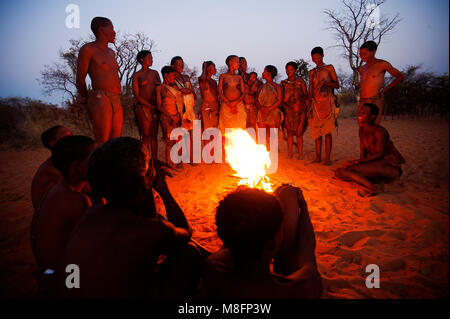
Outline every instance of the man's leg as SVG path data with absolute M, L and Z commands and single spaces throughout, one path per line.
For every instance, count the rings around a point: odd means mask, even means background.
M 322 140 L 322 136 L 321 136 L 315 139 L 315 146 L 316 156 L 314 160 L 310 163 L 320 163 L 321 161 L 321 156 Z
M 297 137 L 298 155 L 298 159 L 302 159 L 303 157 L 303 135 L 305 131 L 305 128 L 307 124 L 306 112 L 305 111 L 301 113 L 300 118 L 300 122 L 299 126 L 297 130 Z
M 392 167 L 391 165 L 387 164 L 385 160 L 381 159 L 376 161 L 365 163 L 353 165 L 346 168 L 337 169 L 335 173 L 336 177 L 345 181 L 355 182 L 362 186 L 364 191 L 364 196 L 374 195 L 380 192 L 380 189 L 369 180 L 372 179 L 377 179 L 381 178 L 392 179 L 398 178 L 400 174 L 398 168 Z
M 121 136 L 121 134 L 123 126 L 123 110 L 122 106 L 120 102 L 120 97 L 115 97 L 118 101 L 113 105 L 113 109 L 111 133 L 110 138 L 116 138 Z
M 288 275 L 296 271 L 308 262 L 316 267 L 315 252 L 316 242 L 313 227 L 310 218 L 306 202 L 300 189 L 287 185 L 283 185 L 276 190 L 277 195 L 280 200 L 283 210 L 283 220 L 282 224 L 283 230 L 283 241 L 279 251 L 274 260 L 274 272 L 284 275 Z
M 136 106 L 136 110 L 135 110 L 139 128 L 141 133 L 141 140 L 144 145 L 148 150 L 150 152 L 149 138 L 150 126 L 150 122 L 151 118 L 149 118 L 149 112 L 146 112 L 144 109 L 145 106 Z M 153 152 L 152 154 L 152 159 L 153 157 Z
M 149 133 L 149 137 L 151 152 L 151 157 L 157 159 L 158 157 L 158 146 L 157 139 L 159 124 L 159 116 L 152 115 L 152 119 L 150 124 Z
M 325 139 L 325 158 L 324 165 L 331 165 L 330 156 L 332 148 L 332 135 L 330 134 L 326 134 Z
M 88 112 L 92 122 L 93 130 L 94 135 L 96 144 L 101 144 L 105 142 L 110 138 L 112 125 L 113 111 L 112 105 L 109 99 L 103 94 L 95 92 L 89 96 L 87 106 Z

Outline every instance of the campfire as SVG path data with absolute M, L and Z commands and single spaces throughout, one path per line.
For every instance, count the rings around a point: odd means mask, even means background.
M 270 155 L 266 148 L 266 146 L 262 144 L 257 144 L 247 131 L 240 129 L 235 129 L 225 133 L 226 140 L 225 145 L 226 160 L 236 173 L 235 175 L 240 179 L 238 185 L 242 185 L 263 190 L 267 192 L 273 192 L 273 190 L 268 176 L 266 176 L 266 170 L 271 166 Z

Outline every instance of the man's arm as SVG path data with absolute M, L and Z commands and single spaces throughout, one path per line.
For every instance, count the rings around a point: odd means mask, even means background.
M 394 81 L 393 81 L 381 91 L 381 95 L 384 95 L 386 91 L 387 91 L 398 84 L 399 83 L 404 80 L 404 76 L 402 72 L 401 72 L 395 68 L 388 62 L 385 61 L 385 71 L 386 71 L 392 76 L 395 78 Z
M 277 95 L 277 100 L 270 108 L 270 110 L 273 110 L 279 107 L 283 100 L 283 92 L 281 87 L 282 86 L 275 83 L 274 84 L 276 85 Z
M 85 45 L 80 49 L 78 57 L 77 64 L 76 84 L 78 93 L 82 99 L 86 100 L 88 96 L 88 93 L 86 84 L 85 79 L 87 75 L 91 56 L 90 48 Z

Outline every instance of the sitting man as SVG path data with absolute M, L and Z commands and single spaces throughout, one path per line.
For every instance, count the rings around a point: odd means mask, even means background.
M 149 161 L 149 151 L 140 141 L 130 137 L 122 137 L 108 141 L 95 150 L 88 163 L 88 174 L 93 193 L 106 199 L 108 204 L 95 205 L 89 208 L 71 235 L 58 269 L 58 288 L 61 296 L 80 298 L 124 298 L 148 296 L 157 298 L 174 297 L 183 297 L 194 292 L 199 277 L 200 255 L 197 249 L 188 243 L 192 233 L 183 212 L 171 195 L 157 161 Z M 143 213 L 143 210 L 150 209 L 148 196 L 151 196 L 151 186 L 159 193 L 163 200 L 168 221 L 157 218 L 148 218 L 155 213 Z M 66 276 L 65 270 L 68 264 L 77 264 L 80 272 L 80 288 L 69 289 L 65 284 Z M 160 255 L 168 256 L 156 272 Z
M 31 188 L 31 198 L 33 207 L 36 211 L 40 200 L 45 193 L 57 183 L 61 180 L 61 174 L 54 166 L 51 157 L 45 161 L 41 164 L 34 176 L 32 181 Z M 60 140 L 64 136 L 72 135 L 71 131 L 63 126 L 58 125 L 50 128 L 45 131 L 41 134 L 41 140 L 43 145 L 51 151 L 56 142 Z
M 391 181 L 401 176 L 402 171 L 401 166 L 405 161 L 392 142 L 386 129 L 375 122 L 379 114 L 379 109 L 376 105 L 369 103 L 365 103 L 358 111 L 359 136 L 360 140 L 360 159 L 349 161 L 341 168 L 337 169 L 335 173 L 336 177 L 345 181 L 354 182 L 360 185 L 362 189 L 358 191 L 358 194 L 363 197 L 375 195 L 382 190 L 373 183 Z
M 91 204 L 89 197 L 81 192 L 87 182 L 87 167 L 88 159 L 95 146 L 94 142 L 91 138 L 83 136 L 66 136 L 56 143 L 52 150 L 52 160 L 56 168 L 62 176 L 62 179 L 44 195 L 33 217 L 31 228 L 31 243 L 33 251 L 39 267 L 39 274 L 53 274 L 56 268 L 58 260 L 61 256 L 70 234 L 74 227 L 85 211 Z M 45 280 L 49 284 L 51 280 Z M 46 289 L 42 285 L 43 291 Z
M 318 272 L 314 253 L 316 242 L 306 203 L 300 189 L 287 185 L 283 185 L 276 191 L 277 197 L 260 190 L 247 188 L 239 189 L 229 194 L 220 203 L 217 209 L 216 219 L 217 231 L 224 244 L 223 249 L 207 258 L 204 275 L 204 284 L 206 296 L 213 298 L 271 298 L 320 298 L 322 290 L 321 276 Z M 270 263 L 274 259 L 272 272 Z

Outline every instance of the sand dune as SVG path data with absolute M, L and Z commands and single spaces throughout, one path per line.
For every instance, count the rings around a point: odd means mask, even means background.
M 303 189 L 316 234 L 318 266 L 324 281 L 324 298 L 425 298 L 448 297 L 449 268 L 448 259 L 449 220 L 448 191 L 449 148 L 448 133 L 448 122 L 433 121 L 385 120 L 383 124 L 389 131 L 392 139 L 407 161 L 400 181 L 384 186 L 384 192 L 376 197 L 362 198 L 357 195 L 357 189 L 352 185 L 335 179 L 332 171 L 346 160 L 359 157 L 356 119 L 341 119 L 338 135 L 334 134 L 333 164 L 330 168 L 317 164 L 307 164 L 313 157 L 313 143 L 307 130 L 305 137 L 305 160 L 288 159 L 285 153 L 280 154 L 278 171 L 270 177 L 274 184 L 291 183 Z M 0 177 L 2 181 L 0 196 L 0 251 L 1 295 L 9 297 L 36 297 L 36 285 L 33 275 L 35 265 L 29 242 L 29 229 L 32 213 L 29 191 L 32 176 L 40 163 L 48 157 L 48 150 L 35 150 L 0 152 Z M 213 252 L 222 245 L 216 234 L 214 222 L 215 208 L 222 197 L 236 186 L 237 180 L 230 176 L 233 172 L 227 164 L 203 164 L 195 166 L 187 165 L 167 182 L 174 196 L 186 213 L 188 219 L 194 229 L 194 238 Z M 376 264 L 380 267 L 381 283 L 380 289 L 368 289 L 365 285 L 365 267 L 369 264 Z M 157 200 L 158 207 L 162 212 L 161 199 Z M 286 148 L 282 143 L 281 150 Z

